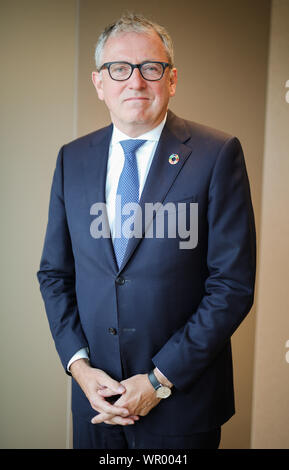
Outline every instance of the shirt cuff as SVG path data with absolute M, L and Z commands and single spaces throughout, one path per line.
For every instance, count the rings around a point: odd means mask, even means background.
M 68 363 L 67 368 L 68 372 L 71 371 L 69 370 L 72 363 L 79 359 L 89 359 L 89 352 L 88 348 L 82 348 L 74 354 Z

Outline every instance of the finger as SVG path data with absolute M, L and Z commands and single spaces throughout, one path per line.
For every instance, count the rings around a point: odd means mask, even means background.
M 129 413 L 128 409 L 120 406 L 116 406 L 109 403 L 105 398 L 100 396 L 97 394 L 95 394 L 90 401 L 90 403 L 93 409 L 94 409 L 100 413 L 106 413 L 114 415 L 118 415 L 127 416 Z
M 117 395 L 119 395 L 119 393 L 117 394 L 112 390 L 108 388 L 101 388 L 103 389 L 99 389 L 98 392 L 101 396 L 105 397 L 109 397 Z
M 98 424 L 103 422 L 107 424 L 115 425 L 119 424 L 121 425 L 125 425 L 134 424 L 134 420 L 130 417 L 126 418 L 119 416 L 112 415 L 108 413 L 101 413 L 93 418 L 92 417 L 91 423 L 94 424 Z
M 116 416 L 112 416 L 111 417 L 109 420 L 104 421 L 105 423 L 110 424 L 118 424 L 125 425 L 134 424 L 134 422 L 139 420 L 139 416 L 136 416 L 132 415 L 124 418 L 120 416 Z
M 101 385 L 106 387 L 110 389 L 117 394 L 121 394 L 125 392 L 125 387 L 117 381 L 113 379 L 105 372 L 101 370 L 99 370 L 98 373 L 99 378 L 99 382 Z
M 131 418 L 123 418 L 119 416 L 115 416 L 110 419 L 111 420 L 105 421 L 103 421 L 107 424 L 120 425 L 124 426 L 131 425 L 132 425 L 136 422 Z

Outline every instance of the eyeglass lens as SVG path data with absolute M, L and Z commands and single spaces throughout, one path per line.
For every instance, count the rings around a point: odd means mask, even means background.
M 163 67 L 161 63 L 148 62 L 140 65 L 140 71 L 143 77 L 144 78 L 150 80 L 157 80 L 161 78 L 163 74 Z M 132 72 L 132 65 L 125 63 L 115 63 L 110 65 L 110 74 L 113 79 L 118 80 L 124 80 L 129 78 Z

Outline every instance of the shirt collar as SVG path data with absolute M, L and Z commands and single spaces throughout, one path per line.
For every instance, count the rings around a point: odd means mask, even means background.
M 135 138 L 138 139 L 152 141 L 158 141 L 162 132 L 164 126 L 166 121 L 167 115 L 166 113 L 164 120 L 163 118 L 163 120 L 158 126 L 151 130 Z M 113 131 L 111 139 L 111 145 L 118 143 L 123 140 L 131 139 L 133 139 L 121 131 L 114 125 L 113 126 Z

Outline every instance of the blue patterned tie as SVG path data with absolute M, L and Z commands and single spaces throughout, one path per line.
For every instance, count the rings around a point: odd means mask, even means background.
M 128 139 L 130 140 L 119 141 L 123 149 L 125 158 L 124 166 L 118 182 L 117 194 L 120 198 L 120 205 L 116 203 L 116 212 L 121 208 L 121 214 L 116 213 L 116 220 L 118 216 L 121 221 L 121 229 L 126 219 L 131 216 L 127 215 L 122 215 L 122 210 L 125 204 L 130 203 L 138 203 L 139 197 L 139 183 L 137 163 L 135 154 L 139 147 L 143 145 L 146 141 L 137 139 Z M 119 267 L 121 266 L 129 239 L 125 237 L 121 230 L 121 233 L 116 236 L 114 240 L 114 248 L 117 262 Z

